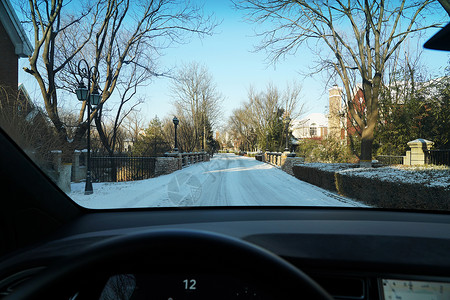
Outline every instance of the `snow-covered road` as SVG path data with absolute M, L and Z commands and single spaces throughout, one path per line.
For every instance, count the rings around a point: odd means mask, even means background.
M 84 183 L 72 183 L 72 192 L 68 195 L 82 206 L 90 208 L 156 207 L 177 206 L 258 206 L 262 205 L 283 206 L 365 206 L 354 201 L 339 196 L 317 187 L 301 181 L 273 166 L 257 161 L 253 158 L 242 157 L 231 154 L 218 154 L 209 162 L 199 163 L 170 174 L 146 180 L 130 182 L 108 183 L 93 183 L 94 195 L 84 195 Z

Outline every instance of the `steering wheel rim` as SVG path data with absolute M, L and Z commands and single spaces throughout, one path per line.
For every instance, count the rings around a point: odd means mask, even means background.
M 258 246 L 239 239 L 211 232 L 192 230 L 168 229 L 170 230 L 156 230 L 146 231 L 110 238 L 94 244 L 48 268 L 19 287 L 5 299 L 40 299 L 58 298 L 72 288 L 73 281 L 81 276 L 93 277 L 96 271 L 113 268 L 112 262 L 119 268 L 125 265 L 132 268 L 139 264 L 156 266 L 169 261 L 171 265 L 179 267 L 192 266 L 200 260 L 206 269 L 211 264 L 216 264 L 229 271 L 234 270 L 238 273 L 243 272 L 253 272 L 259 279 L 266 275 L 268 280 L 276 280 L 275 284 L 289 294 L 301 291 L 301 295 L 308 299 L 329 300 L 333 299 L 328 293 L 307 275 L 293 265 L 269 251 Z M 183 263 L 186 255 L 192 255 L 192 260 Z M 234 269 L 238 266 L 239 270 Z

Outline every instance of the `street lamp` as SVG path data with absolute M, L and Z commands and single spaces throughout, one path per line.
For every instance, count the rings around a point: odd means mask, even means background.
M 92 107 L 96 107 L 100 102 L 102 97 L 98 90 L 97 84 L 99 77 L 99 72 L 95 66 L 90 67 L 86 60 L 83 59 L 78 62 L 78 74 L 81 78 L 75 91 L 78 101 L 87 101 L 87 120 L 88 126 L 87 133 L 87 165 L 86 176 L 85 191 L 85 195 L 93 194 L 93 189 L 91 176 L 90 163 L 90 127 L 91 121 L 90 116 Z M 83 79 L 87 79 L 88 85 L 87 89 L 84 84 Z M 93 89 L 91 93 L 91 80 L 93 83 Z M 84 64 L 84 67 L 81 65 Z
M 285 152 L 289 152 L 288 144 L 289 132 L 289 124 L 291 120 L 289 117 L 290 116 L 286 116 L 285 120 L 286 126 L 286 139 Z
M 179 121 L 176 116 L 174 116 L 173 120 L 175 131 L 175 141 L 174 152 L 178 152 L 177 135 L 177 127 L 179 123 Z

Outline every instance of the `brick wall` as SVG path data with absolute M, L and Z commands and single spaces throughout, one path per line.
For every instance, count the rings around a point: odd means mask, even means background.
M 13 90 L 10 91 L 15 94 L 17 93 L 18 77 L 18 57 L 15 53 L 15 49 L 14 46 L 10 40 L 9 37 L 2 24 L 0 22 L 0 85 L 9 87 Z

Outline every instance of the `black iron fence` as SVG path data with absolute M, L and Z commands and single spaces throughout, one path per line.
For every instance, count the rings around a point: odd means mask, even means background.
M 91 174 L 93 182 L 106 182 L 127 181 L 140 180 L 155 177 L 155 173 L 156 157 L 95 157 L 91 157 Z
M 404 162 L 404 157 L 402 156 L 383 155 L 376 156 L 376 158 L 380 163 L 381 163 L 384 165 L 402 165 Z
M 441 165 L 445 165 L 449 166 L 450 164 L 450 149 L 443 149 L 441 150 L 428 150 L 424 151 L 425 153 L 425 163 L 428 164 Z

